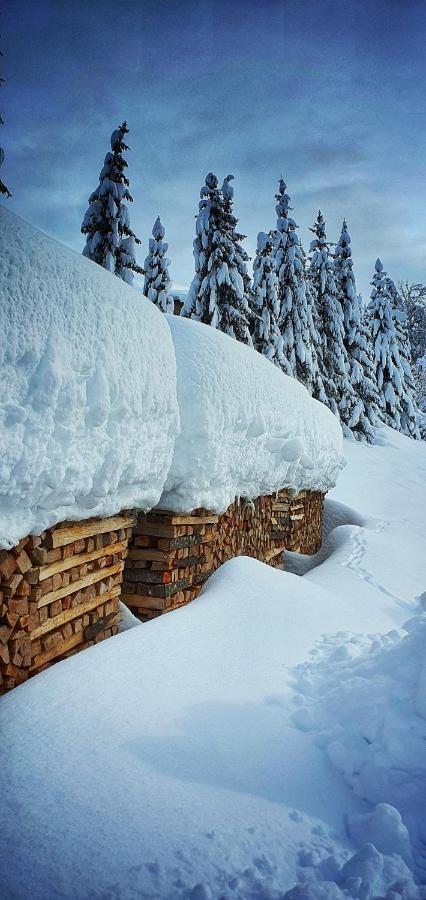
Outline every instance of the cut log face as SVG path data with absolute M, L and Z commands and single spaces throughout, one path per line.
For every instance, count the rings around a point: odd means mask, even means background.
M 140 514 L 130 543 L 124 571 L 123 600 L 143 622 L 187 604 L 198 595 L 207 577 L 225 561 L 239 555 L 251 556 L 273 566 L 280 565 L 285 549 L 311 554 L 316 552 L 321 546 L 323 507 L 323 495 L 318 492 L 302 491 L 295 497 L 286 489 L 273 496 L 265 496 L 249 502 L 237 500 L 221 516 L 214 516 L 204 509 L 195 510 L 185 515 L 157 509 L 147 514 Z
M 25 538 L 13 550 L 0 552 L 0 694 L 6 692 L 52 663 L 116 633 L 118 629 L 122 573 L 129 540 L 136 519 L 130 514 L 124 513 L 116 516 L 77 523 L 62 523 L 47 531 L 42 535 Z

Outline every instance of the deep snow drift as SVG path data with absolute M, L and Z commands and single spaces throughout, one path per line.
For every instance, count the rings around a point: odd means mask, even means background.
M 0 832 L 0 880 L 5 896 L 17 898 L 122 898 L 216 900 L 320 900 L 418 899 L 426 896 L 426 830 L 426 733 L 425 618 L 419 598 L 426 547 L 425 519 L 426 446 L 384 428 L 382 446 L 345 445 L 349 463 L 328 504 L 328 535 L 322 555 L 298 560 L 307 570 L 303 578 L 245 558 L 230 561 L 214 574 L 198 601 L 151 623 L 135 627 L 48 670 L 0 701 L 0 789 L 2 800 L 2 828 Z
M 337 418 L 323 405 L 312 399 L 302 384 L 284 374 L 260 354 L 210 327 L 189 319 L 168 316 L 177 360 L 177 391 L 181 420 L 181 431 L 176 440 L 174 456 L 160 506 L 177 511 L 188 511 L 200 505 L 216 512 L 223 512 L 237 495 L 251 499 L 287 486 L 297 491 L 304 488 L 326 491 L 333 486 L 344 463 L 342 432 Z
M 0 466 L 0 547 L 13 545 L 29 532 L 38 533 L 60 520 L 112 514 L 128 507 L 150 508 L 158 502 L 171 461 L 175 436 L 179 428 L 174 353 L 169 328 L 158 309 L 121 281 L 92 262 L 66 248 L 0 207 Z
M 29 533 L 38 533 L 59 521 L 113 514 L 125 508 L 150 509 L 161 500 L 168 508 L 187 511 L 202 505 L 221 512 L 238 496 L 255 497 L 282 487 L 328 489 L 343 465 L 341 428 L 327 408 L 311 399 L 304 387 L 281 373 L 263 357 L 212 328 L 175 317 L 164 317 L 153 303 L 96 264 L 67 249 L 0 207 L 0 336 L 0 547 L 12 546 Z

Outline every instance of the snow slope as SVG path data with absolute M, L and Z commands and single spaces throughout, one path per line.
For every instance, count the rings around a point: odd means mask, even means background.
M 312 399 L 302 384 L 284 374 L 260 354 L 210 327 L 189 319 L 168 316 L 177 360 L 177 390 L 181 419 L 181 431 L 176 440 L 174 456 L 161 501 L 163 508 L 186 512 L 200 505 L 216 512 L 223 512 L 236 496 L 251 498 L 270 493 L 287 486 L 297 491 L 306 488 L 326 491 L 334 484 L 344 463 L 342 434 L 339 422 L 325 406 Z
M 0 835 L 0 879 L 5 895 L 20 900 L 47 898 L 175 898 L 243 900 L 331 900 L 380 898 L 414 900 L 426 897 L 426 829 L 426 733 L 425 616 L 418 601 L 426 543 L 424 526 L 426 446 L 384 428 L 382 446 L 345 445 L 350 462 L 330 501 L 327 551 L 303 577 L 269 568 L 247 557 L 227 562 L 209 581 L 201 597 L 191 605 L 148 624 L 138 626 L 44 672 L 0 701 L 0 786 L 3 814 Z
M 174 352 L 168 325 L 153 304 L 143 302 L 139 294 L 98 266 L 66 248 L 0 207 L 0 376 L 0 547 L 13 545 L 29 532 L 38 533 L 58 521 L 114 513 L 124 508 L 150 508 L 158 502 L 171 461 L 175 436 L 179 428 Z

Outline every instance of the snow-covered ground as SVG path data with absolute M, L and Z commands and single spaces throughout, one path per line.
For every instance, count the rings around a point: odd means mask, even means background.
M 2 807 L 0 882 L 6 898 L 146 898 L 317 900 L 426 897 L 426 864 L 426 616 L 421 614 L 426 544 L 425 521 L 426 446 L 384 428 L 380 446 L 345 443 L 348 466 L 327 501 L 327 538 L 320 554 L 310 559 L 287 554 L 287 564 L 304 576 L 275 570 L 246 557 L 228 562 L 210 580 L 198 601 L 149 624 L 137 626 L 51 669 L 4 697 L 0 704 L 0 772 Z

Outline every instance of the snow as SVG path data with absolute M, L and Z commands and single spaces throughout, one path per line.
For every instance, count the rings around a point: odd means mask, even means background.
M 326 490 L 333 484 L 343 463 L 341 429 L 336 419 L 294 380 L 286 377 L 259 354 L 206 325 L 172 316 L 164 318 L 154 304 L 94 263 L 70 251 L 5 210 L 0 210 L 1 273 L 7 286 L 0 307 L 3 341 L 0 351 L 0 547 L 12 546 L 28 533 L 39 533 L 57 522 L 111 514 L 127 508 L 150 509 L 160 503 L 186 512 L 201 505 L 221 512 L 238 496 L 252 498 L 284 487 Z
M 142 302 L 139 294 L 92 262 L 63 247 L 1 207 L 0 212 L 0 277 L 4 285 L 0 307 L 0 372 L 0 547 L 12 546 L 28 533 L 38 533 L 59 521 L 112 514 L 126 508 L 150 508 L 158 502 L 170 464 L 179 421 L 176 394 L 175 358 L 169 328 L 154 304 Z
M 210 327 L 184 318 L 168 316 L 177 362 L 177 389 L 182 429 L 176 440 L 174 456 L 160 504 L 167 509 L 185 512 L 200 506 L 222 513 L 237 495 L 250 499 L 288 486 L 296 491 L 305 488 L 326 491 L 333 485 L 343 464 L 343 441 L 339 422 L 325 406 L 312 399 L 306 389 L 294 379 L 285 375 L 260 354 Z
M 425 660 L 426 599 L 420 563 L 426 552 L 424 523 L 426 446 L 384 427 L 379 446 L 346 442 L 347 466 L 327 503 L 325 548 L 312 559 L 286 553 L 286 565 L 300 572 L 274 570 L 248 557 L 229 561 L 213 575 L 197 602 L 148 624 L 136 627 L 55 666 L 5 696 L 0 703 L 0 785 L 3 813 L 0 840 L 0 882 L 5 896 L 17 898 L 122 898 L 279 900 L 419 900 L 426 897 L 426 815 L 426 693 Z

